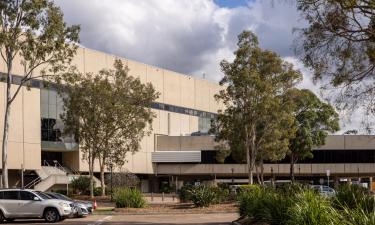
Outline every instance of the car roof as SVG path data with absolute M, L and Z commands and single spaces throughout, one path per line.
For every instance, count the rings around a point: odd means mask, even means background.
M 27 191 L 34 192 L 36 191 L 32 189 L 28 189 L 14 188 L 1 188 L 0 191 Z

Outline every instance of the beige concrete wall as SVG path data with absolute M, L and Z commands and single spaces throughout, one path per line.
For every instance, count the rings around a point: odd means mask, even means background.
M 12 104 L 9 122 L 8 153 L 8 165 L 9 169 L 21 169 L 23 163 L 25 169 L 29 170 L 40 169 L 41 157 L 40 151 L 41 147 L 40 114 L 40 90 L 32 87 L 30 91 L 23 87 Z M 1 126 L 0 133 L 0 141 L 2 141 L 3 130 L 2 127 L 4 119 L 5 105 L 5 98 L 6 92 L 5 87 L 5 83 L 0 83 L 0 106 L 0 122 Z M 17 86 L 12 86 L 12 91 L 14 94 Z M 0 158 L 1 160 L 1 153 Z
M 124 65 L 128 66 L 130 75 L 138 78 L 143 82 L 150 82 L 160 94 L 158 102 L 206 111 L 216 113 L 220 106 L 214 101 L 213 96 L 220 88 L 217 84 L 153 66 L 122 58 L 90 49 L 84 48 L 79 48 L 71 64 L 77 68 L 81 72 L 90 72 L 95 73 L 104 68 L 112 68 L 115 59 L 118 58 L 122 60 Z M 9 158 L 10 168 L 20 168 L 20 162 L 24 162 L 26 169 L 36 169 L 40 167 L 41 156 L 40 105 L 40 90 L 32 88 L 32 91 L 23 90 L 25 96 L 16 99 L 12 107 L 9 142 Z M 127 157 L 128 161 L 125 167 L 132 171 L 139 173 L 154 173 L 153 166 L 151 162 L 151 152 L 155 150 L 154 143 L 154 138 L 155 134 L 170 135 L 187 135 L 198 130 L 198 117 L 170 112 L 157 110 L 153 110 L 157 116 L 154 120 L 152 133 L 147 137 L 142 140 L 140 151 Z M 87 162 L 82 160 L 82 152 L 63 153 L 63 163 L 76 170 L 87 171 L 88 167 Z M 20 57 L 16 57 L 13 68 L 13 73 L 17 75 L 23 75 L 23 69 L 20 63 Z M 0 83 L 0 105 L 4 105 L 5 92 L 4 83 Z M 0 107 L 0 124 L 2 124 L 4 112 L 4 107 Z M 33 73 L 34 76 L 38 76 L 41 70 L 47 67 L 39 67 Z M 0 72 L 5 72 L 4 62 L 0 62 Z M 19 155 L 25 155 L 25 162 Z
M 244 164 L 159 164 L 157 167 L 157 171 L 159 175 L 165 174 L 178 175 L 202 175 L 206 174 L 227 176 L 232 174 L 232 168 L 233 170 L 233 174 L 237 176 L 247 176 L 247 166 Z M 295 171 L 296 175 L 307 176 L 326 176 L 326 170 L 330 170 L 331 176 L 343 176 L 352 177 L 373 175 L 375 172 L 375 164 L 300 164 L 296 164 Z M 264 172 L 266 176 L 271 175 L 271 167 L 275 176 L 280 175 L 284 176 L 289 174 L 289 164 L 264 164 Z M 300 166 L 301 170 L 297 170 Z M 253 172 L 255 173 L 255 168 Z
M 157 136 L 156 144 L 157 142 L 156 150 L 159 151 L 187 151 L 208 150 L 214 150 L 215 148 L 216 143 L 214 142 L 214 138 L 210 136 Z

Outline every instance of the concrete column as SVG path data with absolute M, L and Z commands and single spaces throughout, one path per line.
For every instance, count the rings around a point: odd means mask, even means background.
M 369 177 L 369 190 L 372 191 L 373 191 L 372 186 L 373 181 L 373 177 Z

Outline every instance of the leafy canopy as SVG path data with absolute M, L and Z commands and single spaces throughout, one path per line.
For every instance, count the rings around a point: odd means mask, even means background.
M 151 123 L 155 115 L 150 108 L 151 104 L 158 96 L 153 87 L 150 83 L 142 84 L 139 79 L 128 75 L 128 70 L 119 59 L 114 62 L 114 69 L 107 70 L 107 69 L 101 71 L 97 74 L 88 73 L 79 75 L 75 74 L 67 74 L 64 79 L 67 83 L 64 86 L 64 105 L 65 113 L 61 116 L 65 124 L 65 132 L 75 134 L 80 143 L 80 147 L 85 154 L 91 151 L 93 155 L 100 157 L 106 163 L 110 163 L 121 167 L 125 162 L 127 152 L 134 152 L 138 150 L 141 139 L 151 131 Z
M 300 90 L 296 89 L 291 89 L 286 93 L 285 98 L 292 104 L 293 112 L 295 118 L 296 136 L 290 140 L 290 153 L 296 161 L 307 157 L 312 159 L 312 149 L 325 144 L 325 140 L 328 134 L 339 130 L 339 118 L 333 107 L 329 104 L 324 102 L 317 97 L 312 91 L 305 89 Z
M 340 93 L 335 92 L 334 96 L 338 105 L 345 109 L 354 109 L 359 105 L 367 106 L 367 112 L 371 112 L 374 108 L 375 56 L 375 5 L 374 1 L 360 0 L 298 0 L 297 4 L 302 16 L 308 23 L 307 27 L 299 30 L 300 37 L 297 46 L 297 52 L 301 57 L 305 65 L 313 69 L 315 80 L 323 80 L 323 82 L 328 82 L 327 89 L 331 86 L 342 88 Z
M 252 170 L 256 158 L 261 148 L 264 151 L 273 149 L 273 153 L 268 154 L 267 157 L 274 159 L 284 156 L 288 146 L 288 137 L 294 133 L 290 128 L 293 123 L 293 118 L 288 112 L 288 107 L 284 105 L 281 97 L 285 91 L 294 86 L 301 78 L 301 73 L 293 69 L 292 65 L 284 61 L 275 53 L 258 47 L 258 39 L 254 34 L 248 31 L 245 31 L 238 36 L 238 48 L 235 52 L 235 60 L 231 63 L 224 60 L 220 64 L 225 77 L 219 82 L 225 89 L 221 90 L 215 97 L 218 101 L 222 101 L 225 105 L 225 109 L 220 111 L 212 131 L 216 133 L 216 140 L 226 142 L 233 153 L 238 157 L 243 160 L 248 153 L 246 160 Z

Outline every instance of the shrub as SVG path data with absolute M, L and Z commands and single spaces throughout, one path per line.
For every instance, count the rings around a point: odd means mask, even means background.
M 90 182 L 90 178 L 86 176 L 80 176 L 72 180 L 71 185 L 71 186 L 75 193 L 80 194 L 88 194 L 89 192 Z
M 360 208 L 366 212 L 373 212 L 375 208 L 374 207 L 375 202 L 373 197 L 368 194 L 366 189 L 357 185 L 341 185 L 338 189 L 337 193 L 334 199 L 334 203 L 337 208 L 341 209 L 346 207 L 350 209 L 353 209 Z
M 367 212 L 362 208 L 358 208 L 352 209 L 346 207 L 342 210 L 341 214 L 342 212 L 344 219 L 344 221 L 347 221 L 347 224 L 354 225 L 374 225 L 375 223 L 375 211 Z
M 222 203 L 228 201 L 230 198 L 230 192 L 229 188 L 223 187 L 217 186 L 219 187 L 214 187 L 208 188 L 212 190 L 210 191 L 214 193 L 215 197 L 214 203 Z
M 142 208 L 146 206 L 146 202 L 144 198 L 143 199 L 143 195 L 138 189 L 128 188 L 120 188 L 114 191 L 114 200 L 117 208 Z
M 212 204 L 215 203 L 216 199 L 216 195 L 214 191 L 212 191 L 212 188 L 202 185 L 198 185 L 200 186 L 193 186 L 191 189 L 187 190 L 189 193 L 191 201 L 193 202 L 196 207 L 207 207 Z
M 101 196 L 102 192 L 102 188 L 100 187 L 95 187 L 94 190 L 94 196 Z
M 334 224 L 343 224 L 341 218 L 340 220 L 341 216 L 335 208 L 331 206 L 329 199 L 324 198 L 312 190 L 307 190 L 297 195 L 295 204 L 291 207 L 290 207 L 288 211 L 290 215 L 290 218 L 287 224 L 294 225 L 300 225 L 305 224 L 311 225 Z
M 289 218 L 288 212 L 288 208 L 293 204 L 294 200 L 293 196 L 284 195 L 271 188 L 261 187 L 257 186 L 253 186 L 247 190 L 240 193 L 238 199 L 239 203 L 240 215 L 243 216 L 247 216 L 255 219 L 259 221 L 265 222 L 272 225 L 280 224 L 284 224 Z
M 182 186 L 178 193 L 179 195 L 180 201 L 183 202 L 191 201 L 191 193 L 190 191 L 194 186 L 190 184 L 188 184 L 183 186 Z

